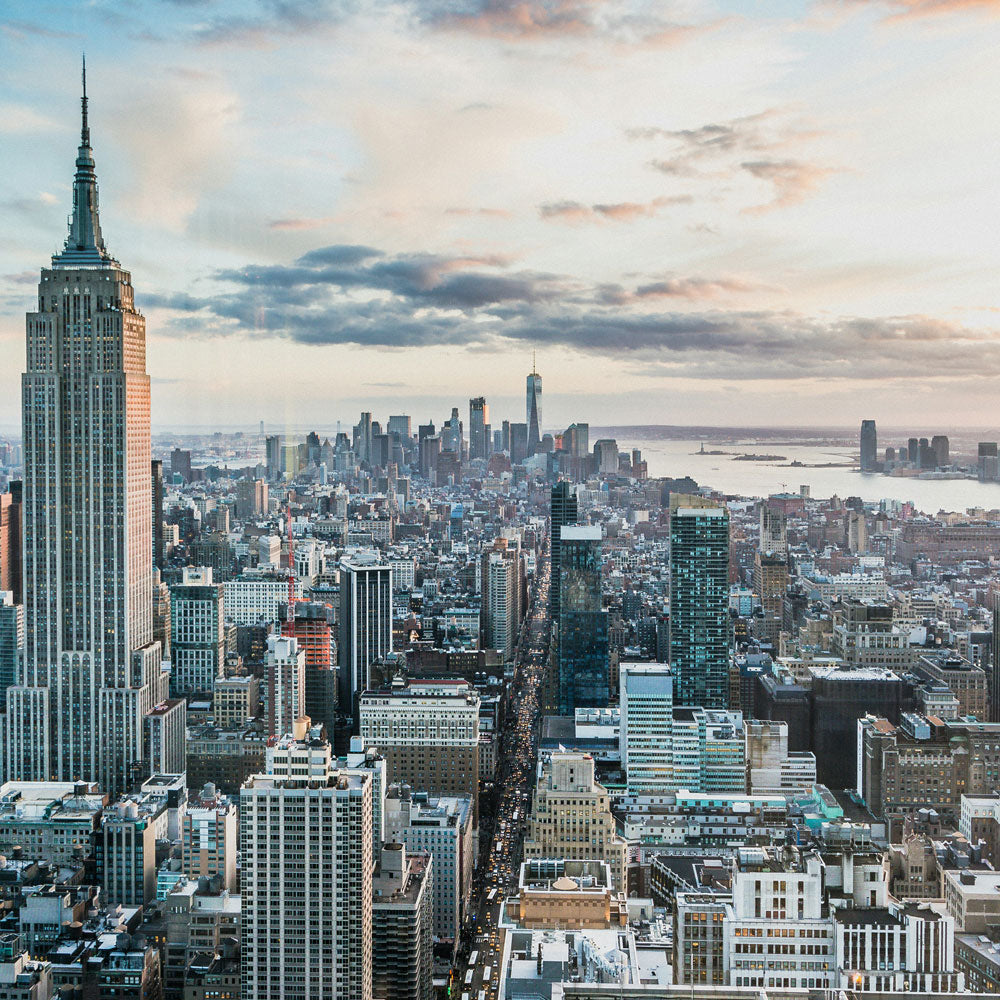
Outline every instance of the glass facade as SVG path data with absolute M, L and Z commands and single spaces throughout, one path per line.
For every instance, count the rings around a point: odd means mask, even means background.
M 726 708 L 728 701 L 729 631 L 728 590 L 729 526 L 728 511 L 716 506 L 678 506 L 671 511 L 670 537 L 671 541 L 670 565 L 671 581 L 669 654 L 674 680 L 675 704 L 708 708 Z
M 565 527 L 561 531 L 561 542 L 559 576 L 560 603 L 559 618 L 559 715 L 570 715 L 579 707 L 605 707 L 608 703 L 608 636 L 607 613 L 601 609 L 601 528 Z

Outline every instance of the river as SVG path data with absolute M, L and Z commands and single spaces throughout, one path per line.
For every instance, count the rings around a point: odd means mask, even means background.
M 704 449 L 738 453 L 782 455 L 785 461 L 734 461 L 732 455 L 698 455 L 703 440 L 686 440 L 629 438 L 623 435 L 617 439 L 621 450 L 640 448 L 647 463 L 649 477 L 680 477 L 689 475 L 700 484 L 728 494 L 757 497 L 783 491 L 798 492 L 800 485 L 808 485 L 813 498 L 858 496 L 867 501 L 891 499 L 903 502 L 912 501 L 918 509 L 930 513 L 940 511 L 963 511 L 971 508 L 1000 509 L 1000 483 L 985 483 L 969 479 L 945 480 L 925 480 L 861 473 L 852 467 L 809 467 L 829 463 L 845 463 L 857 460 L 857 449 L 827 445 L 812 445 L 759 442 L 713 442 L 704 438 Z M 791 461 L 803 462 L 803 467 L 787 467 Z

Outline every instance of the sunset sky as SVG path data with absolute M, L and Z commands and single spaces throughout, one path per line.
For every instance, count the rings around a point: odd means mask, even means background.
M 575 419 L 612 423 L 849 425 L 866 416 L 887 424 L 996 425 L 1000 382 L 1000 2 L 947 0 L 713 2 L 709 0 L 290 0 L 8 3 L 0 19 L 0 426 L 17 426 L 26 310 L 32 306 L 39 270 L 64 241 L 79 127 L 80 53 L 86 49 L 93 138 L 106 244 L 133 276 L 137 304 L 147 317 L 154 426 L 354 422 L 361 408 L 439 420 L 473 396 L 486 395 L 494 419 L 524 419 L 524 381 L 534 349 L 544 381 L 544 429 L 560 429 Z

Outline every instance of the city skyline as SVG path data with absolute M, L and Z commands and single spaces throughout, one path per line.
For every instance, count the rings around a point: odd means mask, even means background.
M 70 149 L 79 51 L 90 51 L 95 151 L 110 206 L 104 224 L 110 251 L 130 256 L 150 332 L 154 424 L 301 423 L 328 413 L 347 419 L 367 400 L 380 409 L 437 412 L 455 379 L 489 400 L 497 416 L 512 415 L 534 349 L 546 381 L 545 430 L 570 423 L 583 407 L 593 424 L 735 421 L 831 425 L 892 412 L 961 426 L 978 423 L 998 366 L 991 276 L 997 265 L 989 122 L 975 111 L 997 92 L 996 23 L 987 4 L 873 3 L 844 10 L 821 4 L 776 4 L 766 16 L 737 4 L 688 2 L 652 11 L 627 4 L 469 3 L 453 5 L 236 5 L 212 2 L 131 8 L 15 5 L 0 26 L 10 241 L 0 251 L 0 351 L 17 357 L 29 277 L 24 262 L 48 257 L 69 193 L 59 167 Z M 16 399 L 16 364 L 0 374 L 0 398 Z M 15 403 L 0 404 L 0 424 L 16 423 Z M 111 21 L 130 45 L 110 47 Z

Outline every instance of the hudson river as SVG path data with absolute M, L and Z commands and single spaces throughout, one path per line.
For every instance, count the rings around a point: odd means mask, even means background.
M 648 464 L 648 474 L 652 477 L 679 477 L 690 475 L 701 486 L 707 486 L 725 493 L 756 497 L 784 491 L 798 492 L 800 485 L 809 485 L 812 497 L 820 498 L 858 496 L 867 501 L 876 501 L 884 498 L 912 502 L 923 512 L 962 511 L 974 507 L 1000 510 L 1000 483 L 981 483 L 975 480 L 925 480 L 860 473 L 849 467 L 819 468 L 809 466 L 857 461 L 857 449 L 769 442 L 737 443 L 704 441 L 706 450 L 785 456 L 783 461 L 733 461 L 733 455 L 697 455 L 703 440 L 630 439 L 622 435 L 618 440 L 620 450 L 640 448 Z M 791 461 L 803 462 L 803 467 L 787 467 Z

